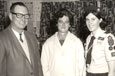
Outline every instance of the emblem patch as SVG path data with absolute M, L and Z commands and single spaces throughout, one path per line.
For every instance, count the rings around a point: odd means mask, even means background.
M 98 40 L 104 40 L 104 37 L 98 37 Z
M 114 45 L 114 49 L 115 51 L 115 47 Z
M 110 36 L 108 36 L 108 43 L 110 46 L 114 45 L 114 41 L 112 37 Z
M 113 47 L 109 47 L 109 50 L 113 50 Z
M 115 57 L 115 52 L 112 52 L 111 55 L 113 57 Z

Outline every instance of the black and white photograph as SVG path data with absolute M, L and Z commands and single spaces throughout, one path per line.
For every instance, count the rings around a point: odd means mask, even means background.
M 0 0 L 0 76 L 115 76 L 115 0 Z

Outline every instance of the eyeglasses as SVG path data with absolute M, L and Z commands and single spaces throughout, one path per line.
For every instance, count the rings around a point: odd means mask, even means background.
M 26 14 L 16 13 L 12 12 L 12 14 L 16 15 L 17 18 L 21 18 L 24 17 L 25 19 L 29 19 L 30 18 L 30 14 Z

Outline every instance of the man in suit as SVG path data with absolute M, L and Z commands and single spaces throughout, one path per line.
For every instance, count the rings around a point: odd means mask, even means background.
M 30 17 L 28 9 L 24 4 L 25 3 L 20 2 L 16 2 L 15 4 L 14 2 L 10 8 L 9 19 L 10 17 L 11 22 L 8 28 L 7 28 L 1 32 L 0 33 L 0 76 L 43 76 L 41 63 L 40 60 L 40 55 L 38 49 L 39 49 L 38 47 L 37 40 L 33 34 L 29 32 L 24 30 L 24 29 L 27 25 L 28 24 L 28 20 Z

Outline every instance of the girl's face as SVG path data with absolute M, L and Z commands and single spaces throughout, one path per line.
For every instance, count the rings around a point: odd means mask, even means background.
M 100 29 L 100 24 L 102 20 L 103 19 L 98 19 L 93 13 L 89 13 L 86 17 L 86 24 L 89 30 L 89 31 L 93 32 L 97 30 L 99 27 Z

